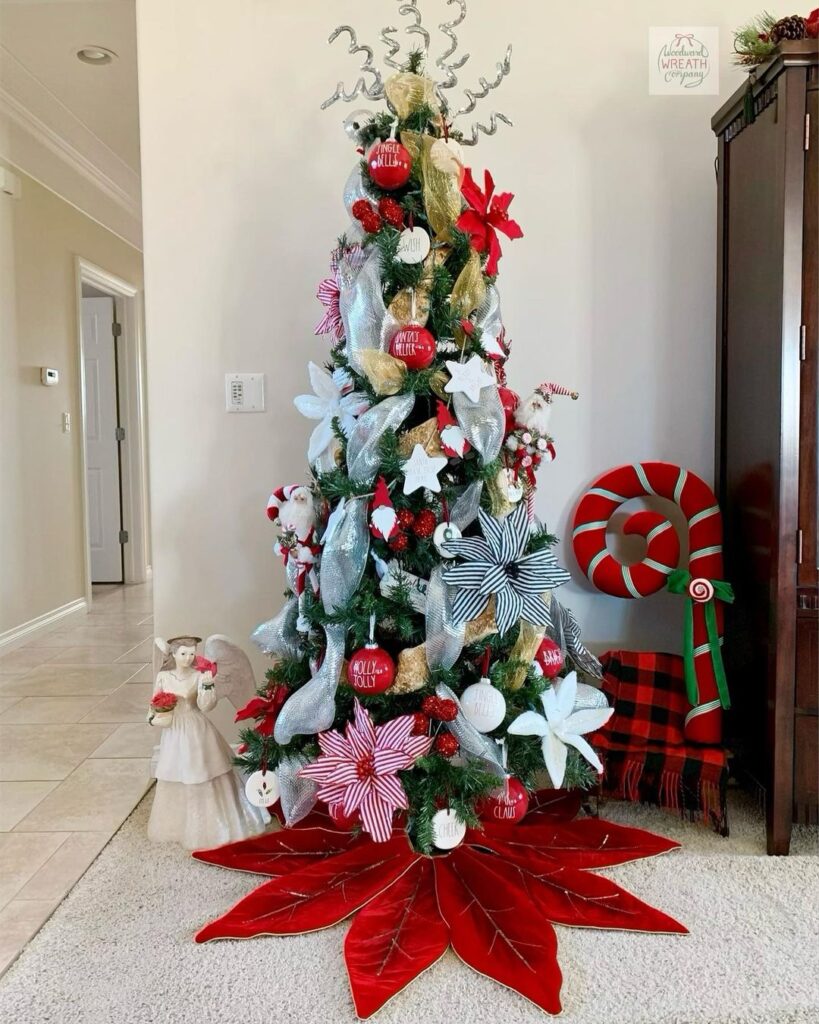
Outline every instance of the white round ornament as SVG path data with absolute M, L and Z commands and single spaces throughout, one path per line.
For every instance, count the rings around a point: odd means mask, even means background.
M 506 713 L 506 702 L 500 691 L 495 688 L 487 677 L 483 677 L 479 682 L 471 685 L 465 689 L 460 699 L 461 709 L 467 720 L 481 733 L 487 733 L 498 727 L 502 722 Z
M 270 806 L 278 800 L 280 795 L 280 788 L 275 771 L 260 771 L 253 773 L 247 780 L 245 786 L 245 794 L 250 804 L 256 807 L 265 808 Z
M 448 809 L 444 809 L 436 812 L 432 819 L 432 842 L 438 849 L 447 850 L 457 847 L 464 839 L 466 832 L 466 825 L 459 819 L 454 811 Z
M 422 262 L 430 252 L 431 244 L 429 234 L 421 227 L 417 226 L 412 228 L 406 228 L 400 233 L 397 251 L 397 259 L 406 264 L 416 264 Z
M 455 139 L 447 138 L 439 138 L 433 144 L 430 150 L 430 158 L 434 167 L 442 172 L 455 175 L 462 172 L 464 164 L 464 155 L 462 147 Z
M 444 547 L 450 542 L 460 539 L 462 535 L 460 529 L 452 523 L 448 522 L 442 522 L 436 528 L 433 535 L 433 542 L 436 549 L 441 556 L 445 558 L 450 558 L 455 557 L 454 553 L 448 552 Z

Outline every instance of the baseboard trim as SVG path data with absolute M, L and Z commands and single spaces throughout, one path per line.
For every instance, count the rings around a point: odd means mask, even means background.
M 0 654 L 9 652 L 34 638 L 56 622 L 74 614 L 87 611 L 87 602 L 85 598 L 79 598 L 0 634 Z

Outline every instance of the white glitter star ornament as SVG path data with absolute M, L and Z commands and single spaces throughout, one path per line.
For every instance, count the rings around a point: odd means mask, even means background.
M 453 361 L 446 361 L 446 366 L 450 373 L 452 379 L 444 386 L 444 391 L 448 393 L 462 392 L 474 403 L 479 402 L 481 390 L 496 383 L 494 376 L 488 372 L 482 359 L 478 355 L 474 355 L 465 363 L 460 363 Z
M 409 459 L 403 463 L 401 467 L 405 477 L 403 493 L 407 495 L 422 487 L 434 492 L 440 492 L 441 486 L 437 475 L 447 464 L 447 458 L 441 457 L 429 456 L 420 444 L 416 444 Z

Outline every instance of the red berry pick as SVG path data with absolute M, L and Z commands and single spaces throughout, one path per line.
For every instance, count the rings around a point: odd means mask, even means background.
M 431 509 L 425 508 L 418 512 L 413 523 L 413 530 L 416 536 L 420 538 L 427 538 L 433 535 L 437 525 L 437 516 Z
M 434 748 L 436 752 L 447 758 L 451 758 L 458 752 L 459 744 L 455 737 L 449 733 L 442 733 L 435 739 Z
M 452 721 L 457 717 L 458 711 L 458 706 L 455 701 L 447 698 L 442 698 L 435 696 L 428 696 L 422 700 L 422 711 L 431 718 L 442 721 Z

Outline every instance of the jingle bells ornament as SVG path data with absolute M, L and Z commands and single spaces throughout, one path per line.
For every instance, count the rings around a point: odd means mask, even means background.
M 380 188 L 389 191 L 399 188 L 407 182 L 410 176 L 412 161 L 409 151 L 397 140 L 389 139 L 373 146 L 369 152 L 367 159 L 368 170 L 371 178 Z
M 534 662 L 545 678 L 552 679 L 561 671 L 565 659 L 560 647 L 556 642 L 546 636 L 542 641 L 535 655 Z
M 514 824 L 520 821 L 528 811 L 529 797 L 524 785 L 517 779 L 511 776 L 506 778 L 504 785 L 477 803 L 476 808 L 478 815 L 485 820 Z
M 436 343 L 432 334 L 425 328 L 418 324 L 409 324 L 397 331 L 390 343 L 390 354 L 394 357 L 401 360 L 411 370 L 419 370 L 428 367 L 434 360 L 436 353 Z
M 347 674 L 351 686 L 359 694 L 375 694 L 384 692 L 392 685 L 395 675 L 395 663 L 389 654 L 375 643 L 370 642 L 352 655 L 348 663 Z
M 465 689 L 460 699 L 461 709 L 468 722 L 479 732 L 484 733 L 490 732 L 501 724 L 506 714 L 506 703 L 504 697 L 492 684 L 488 676 L 489 662 L 489 648 L 487 648 L 483 661 L 482 676 L 478 683 L 473 684 Z

